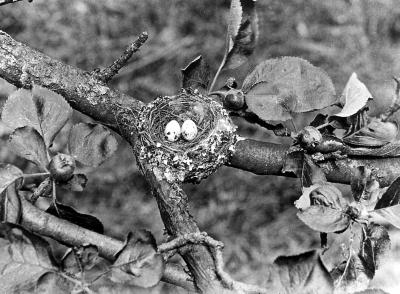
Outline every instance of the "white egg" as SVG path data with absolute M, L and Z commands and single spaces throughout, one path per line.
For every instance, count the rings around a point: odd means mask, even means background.
M 181 129 L 182 135 L 183 138 L 188 141 L 191 141 L 197 136 L 198 130 L 196 125 L 192 120 L 188 119 L 189 120 L 185 120 L 183 124 Z
M 179 124 L 176 120 L 171 120 L 165 127 L 164 134 L 167 140 L 171 142 L 174 142 L 178 140 L 181 134 L 181 128 Z

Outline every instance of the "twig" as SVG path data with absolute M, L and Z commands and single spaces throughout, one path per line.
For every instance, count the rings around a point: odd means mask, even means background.
M 205 232 L 201 232 L 199 233 L 191 233 L 180 236 L 168 242 L 158 245 L 158 249 L 159 253 L 165 253 L 169 251 L 174 250 L 187 245 L 190 244 L 205 244 L 211 247 L 218 247 L 222 248 L 224 247 L 223 243 L 214 239 L 210 237 Z
M 213 252 L 213 256 L 215 265 L 215 269 L 218 276 L 226 288 L 234 290 L 238 293 L 267 293 L 267 290 L 254 285 L 250 285 L 236 281 L 226 272 L 224 270 L 224 264 L 222 250 L 224 246 L 222 242 L 216 240 L 208 236 L 204 231 L 200 233 L 191 233 L 180 236 L 168 242 L 159 245 L 157 250 L 161 253 L 166 253 L 170 251 L 173 251 L 187 245 L 192 244 L 204 244 L 210 247 L 211 251 Z
M 51 195 L 52 191 L 52 183 L 49 177 L 42 182 L 40 184 L 33 192 L 33 193 L 30 199 L 31 203 L 35 203 L 38 199 L 40 197 L 48 197 Z
M 387 121 L 392 115 L 400 109 L 400 79 L 396 77 L 393 77 L 393 78 L 396 83 L 396 88 L 395 93 L 392 104 L 391 105 L 380 117 L 383 122 Z
M 108 67 L 102 70 L 95 72 L 94 75 L 100 80 L 104 82 L 108 82 L 112 77 L 116 75 L 121 68 L 125 66 L 134 53 L 138 51 L 143 44 L 145 43 L 148 38 L 148 32 L 144 32 L 139 35 L 139 37 L 126 48 L 123 54 Z
M 21 1 L 23 0 L 0 0 L 0 6 L 1 6 L 14 3 Z M 27 0 L 28 2 L 32 2 L 34 0 Z

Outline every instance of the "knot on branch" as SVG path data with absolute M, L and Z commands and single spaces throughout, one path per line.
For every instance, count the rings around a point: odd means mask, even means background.
M 209 97 L 202 95 L 196 91 L 188 90 L 183 90 L 180 94 L 173 96 L 160 97 L 147 105 L 142 112 L 139 119 L 139 126 L 140 158 L 154 166 L 156 175 L 170 182 L 198 182 L 212 173 L 228 160 L 229 155 L 237 139 L 235 133 L 236 128 L 226 112 L 221 105 Z M 165 136 L 165 126 L 174 119 L 182 126 L 186 120 L 194 121 L 198 131 L 194 139 L 186 140 L 181 137 L 175 141 L 169 141 Z

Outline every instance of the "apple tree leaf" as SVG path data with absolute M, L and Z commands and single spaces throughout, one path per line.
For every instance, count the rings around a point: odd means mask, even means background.
M 37 130 L 29 126 L 18 128 L 10 135 L 9 141 L 9 145 L 12 151 L 13 151 L 20 156 L 36 164 L 41 170 L 46 171 L 49 163 L 45 143 L 43 137 L 39 134 Z
M 337 103 L 337 99 L 335 96 L 335 90 L 332 81 L 326 73 L 303 59 L 295 57 L 282 57 L 284 58 L 270 59 L 265 61 L 257 66 L 246 78 L 243 84 L 242 90 L 245 94 L 245 99 L 249 110 L 264 120 L 275 120 L 284 121 L 292 118 L 292 113 L 301 113 L 324 108 Z
M 99 124 L 83 123 L 79 123 L 72 128 L 69 137 L 69 148 L 71 155 L 75 157 L 75 159 L 84 164 L 90 166 L 97 167 L 112 155 L 116 151 L 118 144 L 116 139 L 109 129 Z

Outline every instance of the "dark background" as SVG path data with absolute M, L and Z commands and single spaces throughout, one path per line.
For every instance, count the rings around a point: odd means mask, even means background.
M 180 69 L 198 55 L 202 53 L 215 73 L 222 58 L 230 1 L 203 0 L 146 0 L 91 1 L 75 0 L 36 0 L 32 3 L 21 2 L 0 8 L 0 28 L 15 38 L 55 58 L 88 71 L 109 65 L 141 31 L 149 32 L 149 40 L 112 82 L 112 86 L 146 103 L 161 95 L 173 95 L 179 90 L 181 81 Z M 400 76 L 400 0 L 369 1 L 365 0 L 331 1 L 307 0 L 258 0 L 260 35 L 259 44 L 253 57 L 237 70 L 224 72 L 218 82 L 221 86 L 228 76 L 234 76 L 241 82 L 257 63 L 276 56 L 299 56 L 324 69 L 332 79 L 339 94 L 350 75 L 354 70 L 375 97 L 374 113 L 384 109 L 391 101 L 394 91 L 393 75 Z M 185 187 L 191 202 L 191 210 L 201 229 L 226 243 L 225 255 L 226 267 L 237 279 L 260 284 L 264 279 L 263 268 L 281 254 L 294 254 L 318 246 L 318 233 L 308 230 L 297 218 L 292 204 L 302 192 L 298 180 L 267 176 L 258 176 L 230 168 L 224 167 L 199 185 L 189 185 Z M 156 204 L 136 166 L 129 146 L 120 139 L 120 147 L 116 154 L 98 169 L 85 169 L 90 180 L 84 193 L 58 193 L 60 199 L 83 212 L 93 214 L 103 221 L 107 234 L 122 238 L 132 229 L 145 228 L 153 232 L 159 243 L 163 240 L 163 227 Z M 398 293 L 393 283 L 400 274 L 400 262 L 394 261 L 380 271 L 374 283 L 378 286 L 384 285 L 389 292 Z M 281 141 L 268 131 L 236 120 L 241 135 L 267 141 Z M 0 124 L 1 145 L 0 150 L 0 161 L 14 163 L 22 168 L 33 169 L 29 164 L 15 157 L 6 146 L 7 129 Z M 14 88 L 0 79 L 0 104 Z M 392 259 L 400 258 L 397 232 L 393 231 Z M 296 116 L 295 124 L 299 129 L 312 119 L 313 115 Z M 64 147 L 68 128 L 57 139 L 60 150 Z M 73 122 L 90 119 L 76 113 Z

